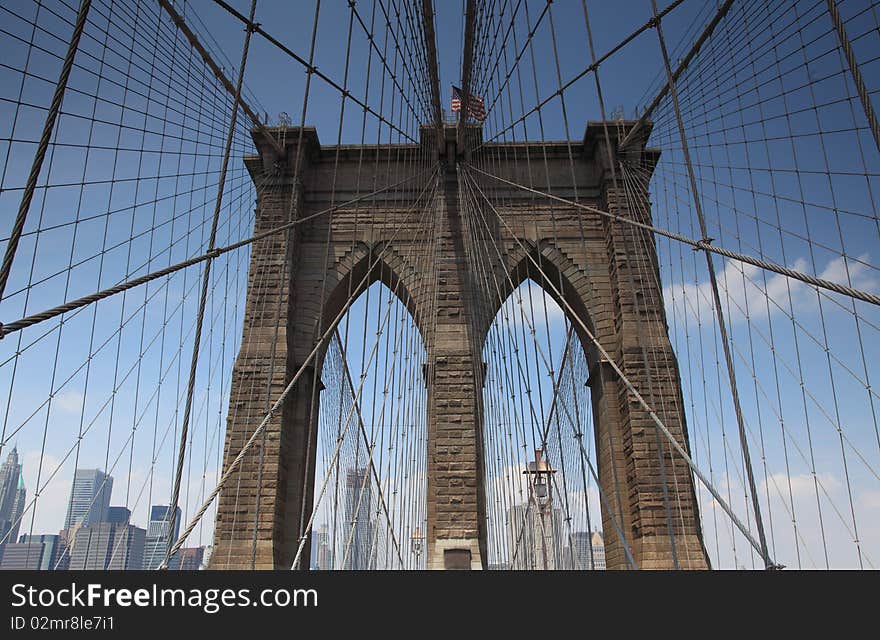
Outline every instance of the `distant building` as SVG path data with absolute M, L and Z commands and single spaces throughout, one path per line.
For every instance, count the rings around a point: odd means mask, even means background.
M 0 559 L 0 570 L 37 570 L 50 568 L 47 566 L 43 566 L 43 561 L 44 545 L 40 543 L 6 543 L 3 545 L 2 556 Z M 46 563 L 48 566 L 48 559 Z
M 580 531 L 571 533 L 571 542 L 575 566 L 574 570 L 606 570 L 604 540 L 601 532 L 597 531 L 591 532 L 586 532 Z M 593 561 L 591 565 L 591 557 Z
M 70 552 L 70 543 L 73 537 L 73 531 L 64 529 L 58 533 L 59 538 L 58 545 L 59 545 L 58 558 L 54 564 L 56 570 L 66 570 L 69 568 Z
M 109 506 L 106 511 L 106 515 L 103 521 L 108 523 L 120 525 L 128 524 L 131 516 L 131 512 L 128 508 L 120 506 Z
M 19 461 L 18 450 L 14 447 L 5 461 L 0 467 L 0 546 L 4 543 L 15 543 L 17 539 L 22 515 L 24 511 L 26 495 L 22 475 L 22 466 Z
M 112 490 L 113 479 L 98 469 L 76 469 L 64 529 L 71 529 L 89 526 L 106 520 Z
M 561 509 L 555 508 L 542 513 L 534 502 L 531 507 L 527 504 L 513 505 L 508 511 L 508 524 L 509 540 L 508 565 L 510 569 L 521 570 L 559 570 L 568 568 L 563 535 L 565 522 Z
M 167 550 L 169 537 L 177 539 L 181 520 L 181 508 L 176 508 L 175 524 L 172 537 L 169 535 L 171 516 L 171 509 L 169 505 L 152 505 L 150 512 L 150 519 L 147 530 L 144 552 L 143 570 L 155 570 L 159 568 L 164 560 Z M 181 558 L 180 553 L 182 549 L 169 561 L 169 570 L 180 568 Z
M 142 568 L 146 530 L 130 524 L 102 522 L 78 528 L 74 534 L 69 553 L 69 570 L 130 570 Z
M 343 537 L 344 543 L 348 547 L 344 552 L 344 568 L 348 570 L 365 570 L 370 568 L 370 561 L 373 539 L 373 522 L 370 517 L 372 504 L 371 497 L 371 479 L 369 473 L 369 468 L 357 468 L 348 470 L 346 481 L 346 525 Z
M 175 557 L 178 561 L 177 568 L 182 571 L 196 571 L 201 569 L 204 559 L 205 547 L 195 547 L 187 548 L 180 548 Z
M 312 533 L 310 566 L 312 570 L 333 570 L 333 554 L 328 527 L 325 525 L 320 525 L 314 529 Z
M 595 570 L 606 570 L 606 562 L 605 555 L 604 538 L 601 532 L 595 531 L 591 539 L 591 549 L 594 559 Z
M 47 534 L 43 535 L 22 535 L 18 543 L 6 543 L 0 565 L 0 570 L 54 570 L 58 564 L 58 557 L 62 551 L 61 538 L 56 534 Z

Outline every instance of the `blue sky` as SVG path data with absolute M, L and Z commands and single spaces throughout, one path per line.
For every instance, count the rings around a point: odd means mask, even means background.
M 38 189 L 0 313 L 3 323 L 200 253 L 206 247 L 230 98 L 212 82 L 181 37 L 173 47 L 167 20 L 157 34 L 154 3 L 121 8 L 97 1 L 40 182 L 57 186 Z M 737 2 L 694 70 L 680 79 L 681 101 L 709 232 L 717 244 L 870 291 L 878 291 L 880 160 L 849 79 L 845 77 L 823 2 Z M 829 547 L 831 565 L 858 566 L 851 530 L 854 510 L 862 546 L 875 565 L 880 564 L 880 450 L 875 431 L 879 399 L 863 383 L 877 381 L 877 309 L 848 301 L 730 261 L 716 259 L 762 500 L 773 515 L 777 554 L 788 566 L 825 566 L 823 546 Z M 16 443 L 23 455 L 29 497 L 59 467 L 36 503 L 33 532 L 56 531 L 62 522 L 74 466 L 113 467 L 115 504 L 128 504 L 143 525 L 149 503 L 164 503 L 169 497 L 201 272 L 197 266 L 71 315 L 59 333 L 57 319 L 0 341 L 0 394 L 6 447 Z M 747 520 L 735 424 L 711 305 L 704 257 L 662 238 L 657 244 L 671 335 L 678 354 L 695 459 Z M 5 244 L 52 91 L 74 12 L 62 3 L 50 3 L 39 12 L 33 48 L 28 47 L 36 4 L 21 0 L 5 3 L 0 20 L 0 162 L 0 247 Z M 202 357 L 213 364 L 199 368 L 191 447 L 181 504 L 187 520 L 218 474 L 230 370 L 238 348 L 249 252 L 242 249 L 219 258 L 213 270 Z M 699 235 L 674 115 L 668 99 L 658 109 L 651 141 L 663 154 L 650 185 L 655 224 L 695 238 Z M 253 38 L 245 79 L 249 101 L 274 124 L 282 111 L 297 125 L 302 117 L 304 69 L 261 38 Z M 605 108 L 631 117 L 654 95 L 663 70 L 655 33 L 648 30 L 601 66 Z M 250 235 L 255 189 L 239 159 L 251 150 L 246 126 L 239 119 L 217 241 L 224 245 Z M 196 28 L 233 77 L 243 41 L 242 25 L 213 3 L 202 0 L 183 7 Z M 565 92 L 569 131 L 565 128 L 558 99 L 548 103 L 541 117 L 545 139 L 581 138 L 586 121 L 601 118 L 592 77 L 588 74 Z M 315 4 L 259 2 L 256 21 L 301 56 L 307 58 Z M 551 6 L 563 82 L 589 64 L 581 2 L 569 0 Z M 595 49 L 600 56 L 650 17 L 650 1 L 627 4 L 588 2 Z M 322 1 L 314 64 L 339 83 L 344 75 L 348 3 Z M 462 38 L 462 2 L 436 1 L 441 101 L 448 108 L 450 83 L 458 83 Z M 838 2 L 877 107 L 877 9 L 865 0 Z M 743 542 L 703 495 L 707 547 L 720 566 L 752 565 Z M 662 22 L 674 64 L 717 4 L 687 0 Z M 535 34 L 537 93 L 531 85 L 531 60 L 523 60 L 526 109 L 559 87 L 547 20 Z M 305 120 L 327 146 L 335 143 L 340 117 L 339 93 L 315 79 Z M 351 48 L 350 91 L 361 98 L 366 92 L 367 41 L 355 22 Z M 360 143 L 362 112 L 348 105 L 341 130 L 342 143 Z M 558 359 L 566 327 L 558 308 L 542 338 Z M 487 139 L 510 124 L 506 101 L 484 125 Z M 379 109 L 381 70 L 373 64 L 370 105 Z M 497 92 L 497 78 L 476 87 L 490 102 Z M 193 543 L 210 543 L 210 520 L 194 534 Z M 525 120 L 529 137 L 538 138 L 538 114 Z M 520 12 L 515 29 L 521 47 L 528 29 Z M 414 136 L 419 124 L 396 115 L 395 121 Z M 366 142 L 376 141 L 376 119 L 367 118 Z M 362 301 L 352 311 L 353 326 L 364 326 Z M 162 87 L 170 72 L 176 78 L 172 98 Z M 361 2 L 357 9 L 368 21 L 372 2 Z M 529 2 L 532 22 L 544 3 Z M 125 50 L 135 32 L 137 57 Z M 238 0 L 230 3 L 245 14 L 250 3 Z

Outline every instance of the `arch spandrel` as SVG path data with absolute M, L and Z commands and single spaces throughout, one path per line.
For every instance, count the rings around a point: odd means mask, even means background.
M 493 287 L 486 297 L 487 309 L 481 316 L 482 322 L 478 329 L 483 344 L 491 324 L 504 303 L 523 282 L 530 279 L 543 289 L 559 306 L 572 323 L 590 362 L 594 360 L 595 347 L 571 312 L 584 322 L 591 333 L 604 345 L 614 343 L 613 325 L 603 321 L 607 315 L 609 302 L 600 298 L 598 292 L 607 289 L 609 276 L 606 265 L 581 266 L 549 239 L 543 239 L 537 242 L 515 243 L 505 254 L 505 260 L 499 276 L 488 286 Z
M 429 335 L 423 293 L 428 286 L 419 275 L 416 266 L 390 244 L 383 242 L 368 243 L 358 242 L 346 252 L 329 270 L 327 279 L 328 285 L 323 307 L 323 326 L 327 327 L 339 315 L 348 299 L 356 299 L 374 283 L 378 281 L 385 285 L 401 302 L 413 318 L 423 340 Z

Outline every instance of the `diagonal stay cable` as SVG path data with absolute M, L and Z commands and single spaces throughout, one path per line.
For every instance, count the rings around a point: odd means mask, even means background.
M 699 52 L 705 42 L 712 34 L 716 27 L 726 15 L 734 0 L 726 0 L 718 9 L 713 19 L 709 22 L 700 36 L 694 43 L 689 51 L 678 64 L 676 69 L 672 72 L 671 77 L 656 95 L 650 104 L 641 115 L 636 123 L 627 133 L 619 145 L 619 149 L 626 149 L 642 129 L 653 112 L 669 92 L 672 85 L 681 75 L 685 71 L 692 60 Z M 655 14 L 653 18 L 654 26 L 659 29 L 662 16 Z
M 336 330 L 339 323 L 351 307 L 356 297 L 353 293 L 348 298 L 322 335 L 316 341 L 314 348 L 309 353 L 245 444 L 224 472 L 217 484 L 193 517 L 172 548 L 170 556 L 180 549 L 226 483 L 236 470 L 248 452 L 254 445 L 269 422 L 280 409 L 298 381 L 307 370 L 313 360 Z M 382 260 L 385 253 L 392 244 L 403 227 L 399 226 L 385 246 L 371 258 L 369 267 L 354 290 L 357 291 L 369 279 L 372 268 Z M 415 201 L 419 203 L 433 181 L 427 181 Z M 410 210 L 414 210 L 415 204 Z
M 304 67 L 309 74 L 316 76 L 362 108 L 412 143 L 418 143 L 411 135 L 402 130 L 368 105 L 365 101 L 353 95 L 331 78 L 318 69 L 316 65 L 311 64 L 264 30 L 258 24 L 254 26 L 256 32 L 268 41 Z M 222 0 L 213 1 L 243 23 L 247 21 L 246 17 Z
M 721 247 L 713 246 L 710 239 L 699 240 L 608 212 L 592 206 L 577 202 L 522 185 L 484 171 L 471 165 L 469 169 L 495 180 L 525 191 L 609 218 L 613 220 L 635 226 L 656 234 L 688 245 L 696 249 L 703 250 L 755 266 L 837 293 L 875 305 L 880 306 L 880 296 L 863 290 L 843 285 L 789 268 L 769 261 L 757 258 Z
M 223 72 L 180 15 L 176 11 L 168 0 L 157 0 L 159 4 L 168 14 L 177 27 L 183 32 L 192 46 L 201 56 L 203 60 L 214 73 L 218 80 L 227 91 L 235 97 L 235 101 L 245 112 L 253 123 L 264 135 L 279 155 L 284 155 L 284 149 L 273 135 L 271 135 L 250 106 L 241 97 L 241 88 L 235 89 Z M 256 26 L 251 19 L 247 24 L 248 38 Z
M 257 0 L 251 0 L 249 20 L 246 30 L 237 82 L 230 115 L 230 119 L 225 146 L 208 244 L 208 258 L 203 271 L 199 304 L 196 320 L 196 329 L 193 342 L 191 359 L 177 459 L 177 463 L 170 506 L 169 530 L 173 532 L 176 521 L 187 441 L 189 429 L 204 319 L 204 315 L 206 306 L 218 226 L 230 155 L 237 119 L 238 108 L 241 103 L 241 93 L 252 33 L 254 28 L 254 19 Z M 165 559 L 165 565 L 170 561 L 173 538 L 169 536 Z
M 712 495 L 734 524 L 748 541 L 760 554 L 762 546 L 755 539 L 714 486 L 706 477 L 674 436 L 627 377 L 608 351 L 604 348 L 580 316 L 575 312 L 559 290 L 547 276 L 539 264 L 528 252 L 507 221 L 494 206 L 468 171 L 473 167 L 469 167 L 465 174 L 493 212 L 524 251 L 528 259 L 542 275 L 571 316 L 577 323 L 602 356 L 608 363 L 636 400 L 642 407 L 694 473 Z
M 7 335 L 120 293 L 174 273 L 178 271 L 251 244 L 326 214 L 368 199 L 421 177 L 430 172 L 436 173 L 437 169 L 429 168 L 408 178 L 339 204 L 257 234 L 245 239 L 207 252 L 137 278 L 71 301 L 7 324 L 0 323 L 0 340 Z
M 347 362 L 347 355 L 337 328 L 333 335 L 342 356 L 342 367 L 347 386 L 354 399 L 353 404 L 357 414 L 357 420 L 360 434 L 364 441 L 365 446 L 369 447 L 369 439 L 365 429 L 361 408 L 357 392 L 353 384 L 350 371 Z M 378 489 L 378 497 L 385 514 L 386 519 L 389 524 L 389 528 L 394 546 L 401 564 L 404 563 L 401 552 L 400 546 L 394 531 L 392 524 L 392 520 L 382 488 L 381 478 L 378 473 L 371 454 L 369 461 L 370 467 Z
M 746 470 L 757 530 L 761 547 L 760 552 L 767 569 L 775 568 L 767 544 L 762 515 L 745 428 L 735 371 L 725 319 L 720 297 L 715 267 L 711 254 L 704 250 L 713 297 L 716 318 L 719 328 L 730 386 L 731 396 L 736 416 L 744 466 Z M 658 12 L 656 0 L 650 0 L 656 22 L 656 29 L 667 78 L 667 85 L 674 108 L 685 162 L 687 166 L 691 193 L 703 239 L 708 239 L 708 232 L 689 151 L 679 103 L 675 79 L 671 67 L 660 19 L 656 16 Z

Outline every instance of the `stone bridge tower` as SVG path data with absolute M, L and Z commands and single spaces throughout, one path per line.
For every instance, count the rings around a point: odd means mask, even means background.
M 255 183 L 262 187 L 257 204 L 255 234 L 288 223 L 294 210 L 300 219 L 377 188 L 415 176 L 426 153 L 435 154 L 439 175 L 413 180 L 373 206 L 343 208 L 257 241 L 252 247 L 242 345 L 233 372 L 225 452 L 226 465 L 236 456 L 293 374 L 308 360 L 319 333 L 338 315 L 349 296 L 379 279 L 395 291 L 412 314 L 426 342 L 427 428 L 427 567 L 481 569 L 487 560 L 482 468 L 482 343 L 504 297 L 526 278 L 532 278 L 586 322 L 592 332 L 684 447 L 688 447 L 677 364 L 668 336 L 653 237 L 640 229 L 486 180 L 510 228 L 500 226 L 495 212 L 486 212 L 502 255 L 493 264 L 504 291 L 483 291 L 469 266 L 461 213 L 462 165 L 491 156 L 495 175 L 570 199 L 576 191 L 580 203 L 650 222 L 649 196 L 624 192 L 611 177 L 603 123 L 589 123 L 583 140 L 555 143 L 485 144 L 468 159 L 456 150 L 454 129 L 447 127 L 445 150 L 438 153 L 434 129 L 424 127 L 422 145 L 363 146 L 322 147 L 314 128 L 270 128 L 288 155 L 281 159 L 260 133 L 253 133 L 259 155 L 244 159 Z M 604 496 L 602 508 L 608 568 L 629 566 L 611 514 L 616 517 L 639 568 L 672 568 L 675 560 L 681 568 L 707 568 L 692 477 L 611 367 L 601 359 L 583 331 L 578 330 L 589 363 L 599 477 Z M 280 414 L 272 416 L 261 447 L 254 447 L 220 494 L 211 567 L 238 569 L 290 568 L 312 505 L 320 379 L 311 368 L 301 376 Z M 411 208 L 429 178 L 439 180 L 432 211 L 437 226 L 432 268 L 421 271 L 409 256 L 426 254 L 426 240 L 413 223 Z M 650 171 L 658 153 L 642 148 L 627 154 Z M 628 123 L 610 123 L 612 154 Z M 293 181 L 293 167 L 299 165 L 298 181 Z M 314 365 L 320 373 L 322 353 Z M 370 167 L 368 178 L 359 167 Z

